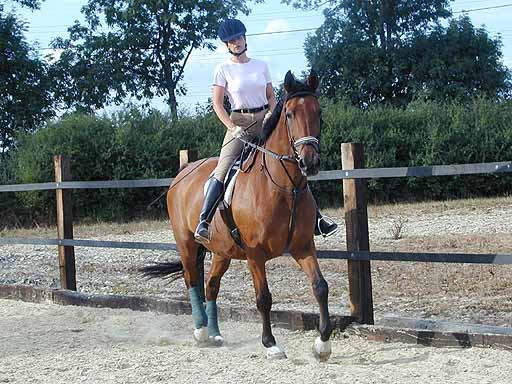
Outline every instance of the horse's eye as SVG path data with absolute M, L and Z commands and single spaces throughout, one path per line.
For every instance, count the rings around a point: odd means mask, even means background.
M 292 117 L 292 113 L 290 112 L 286 112 L 286 117 L 287 119 L 291 119 Z

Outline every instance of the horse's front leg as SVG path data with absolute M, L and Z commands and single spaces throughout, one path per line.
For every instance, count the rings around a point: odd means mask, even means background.
M 268 287 L 265 266 L 265 259 L 264 255 L 256 255 L 253 257 L 248 256 L 248 265 L 253 279 L 253 283 L 255 290 L 257 307 L 262 317 L 262 323 L 263 327 L 262 334 L 262 342 L 266 349 L 267 353 L 267 358 L 272 359 L 281 359 L 286 358 L 286 354 L 281 348 L 276 345 L 275 339 L 272 333 L 270 318 L 270 314 L 272 303 L 272 297 Z
M 211 340 L 217 345 L 222 345 L 224 340 L 219 329 L 217 314 L 217 306 L 216 302 L 220 287 L 221 278 L 228 269 L 231 261 L 216 254 L 214 254 L 212 260 L 212 265 L 208 277 L 206 285 L 206 312 L 208 319 L 208 333 Z
M 313 350 L 316 356 L 319 360 L 324 361 L 330 357 L 331 351 L 331 345 L 329 340 L 332 330 L 329 316 L 328 303 L 328 285 L 321 273 L 316 255 L 316 251 L 313 240 L 306 247 L 300 250 L 290 250 L 292 255 L 309 279 L 311 284 L 314 295 L 319 305 L 320 316 L 319 325 L 319 331 L 320 335 L 315 341 Z

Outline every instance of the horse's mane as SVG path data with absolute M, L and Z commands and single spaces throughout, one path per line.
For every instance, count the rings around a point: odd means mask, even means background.
M 276 127 L 280 117 L 285 101 L 285 97 L 281 97 L 277 103 L 273 111 L 270 118 L 266 121 L 262 128 L 261 140 L 264 144 L 270 136 L 273 131 Z
M 303 82 L 296 80 L 294 89 L 290 93 L 286 93 L 283 97 L 280 98 L 272 112 L 271 117 L 267 120 L 262 128 L 262 132 L 260 137 L 262 144 L 266 142 L 276 127 L 279 121 L 282 111 L 284 105 L 288 99 L 289 95 L 297 92 L 308 91 L 312 92 L 308 85 Z

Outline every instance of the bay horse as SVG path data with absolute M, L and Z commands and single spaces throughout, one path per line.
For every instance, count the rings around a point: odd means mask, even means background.
M 278 346 L 272 332 L 270 318 L 272 299 L 267 282 L 265 263 L 269 260 L 289 252 L 307 276 L 319 306 L 319 337 L 315 340 L 313 350 L 316 357 L 321 360 L 327 360 L 331 353 L 330 336 L 332 331 L 328 312 L 328 286 L 320 270 L 316 255 L 314 235 L 316 205 L 308 185 L 307 177 L 318 173 L 320 164 L 319 143 L 321 124 L 321 111 L 316 92 L 319 80 L 313 71 L 304 82 L 297 80 L 289 70 L 284 83 L 286 92 L 280 112 L 276 107 L 274 120 L 278 122 L 254 158 L 255 164 L 250 171 L 238 175 L 231 202 L 233 218 L 243 242 L 243 248 L 236 244 L 217 210 L 211 224 L 211 241 L 203 246 L 195 242 L 194 235 L 204 197 L 202 187 L 216 166 L 216 159 L 212 158 L 202 163 L 197 162 L 189 164 L 174 179 L 167 194 L 167 207 L 181 262 L 159 263 L 141 268 L 147 277 L 184 277 L 189 292 L 195 328 L 194 337 L 199 342 L 212 341 L 216 344 L 221 344 L 223 339 L 218 326 L 216 301 L 219 291 L 221 279 L 228 268 L 232 259 L 246 260 L 252 276 L 256 297 L 256 305 L 262 317 L 262 342 L 266 350 L 267 358 L 287 358 L 284 350 Z M 201 296 L 202 280 L 198 265 L 204 261 L 205 246 L 212 254 L 212 263 L 206 283 L 206 310 Z

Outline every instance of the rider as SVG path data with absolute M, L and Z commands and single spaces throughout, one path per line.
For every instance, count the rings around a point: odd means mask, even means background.
M 229 168 L 243 150 L 243 142 L 237 138 L 249 140 L 260 135 L 263 124 L 270 116 L 276 105 L 276 100 L 267 64 L 263 61 L 247 57 L 246 29 L 243 23 L 236 19 L 227 19 L 220 26 L 218 30 L 218 36 L 226 45 L 232 57 L 215 68 L 213 83 L 213 107 L 217 116 L 227 128 L 218 162 L 208 187 L 202 208 L 199 223 L 194 234 L 197 241 L 201 243 L 209 243 L 209 226 L 224 190 L 224 180 Z M 332 220 L 324 218 L 317 209 L 317 219 L 315 231 L 315 235 L 329 236 L 336 231 L 337 226 Z M 230 115 L 225 111 L 223 101 L 226 92 L 232 108 Z M 255 123 L 246 129 L 251 123 Z

